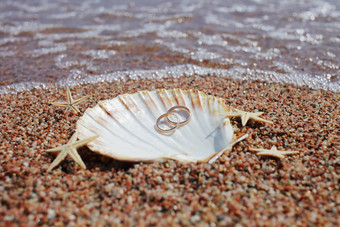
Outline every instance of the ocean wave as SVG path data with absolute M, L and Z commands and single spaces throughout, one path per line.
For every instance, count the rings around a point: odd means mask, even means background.
M 224 77 L 237 80 L 248 81 L 257 81 L 273 83 L 288 84 L 301 87 L 302 85 L 312 89 L 321 89 L 339 93 L 340 91 L 339 82 L 333 82 L 326 78 L 322 77 L 312 77 L 308 75 L 294 73 L 290 74 L 285 74 L 260 70 L 247 70 L 240 67 L 236 67 L 232 69 L 215 69 L 202 67 L 194 65 L 187 64 L 185 65 L 179 65 L 156 70 L 145 70 L 125 71 L 121 71 L 93 76 L 94 75 L 89 75 L 79 70 L 73 70 L 67 79 L 60 80 L 54 84 L 50 83 L 30 82 L 18 83 L 4 86 L 0 86 L 0 94 L 15 93 L 26 91 L 33 89 L 48 89 L 56 86 L 63 87 L 106 82 L 110 82 L 129 79 L 136 80 L 151 79 L 178 78 L 188 76 L 211 76 Z

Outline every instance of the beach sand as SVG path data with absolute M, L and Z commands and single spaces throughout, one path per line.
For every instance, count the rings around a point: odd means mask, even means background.
M 286 85 L 257 82 L 245 82 L 210 76 L 205 77 L 183 77 L 178 79 L 148 80 L 90 84 L 70 88 L 74 98 L 79 98 L 87 94 L 92 96 L 80 105 L 81 113 L 65 112 L 65 108 L 50 105 L 49 102 L 65 100 L 65 88 L 29 91 L 12 95 L 1 95 L 0 136 L 1 165 L 0 170 L 0 226 L 32 226 L 36 225 L 55 226 L 63 226 L 67 224 L 77 226 L 102 226 L 106 225 L 121 226 L 228 226 L 240 224 L 236 226 L 339 226 L 340 205 L 339 188 L 339 162 L 340 144 L 339 137 L 340 95 L 336 93 Z M 232 125 L 239 128 L 237 135 L 248 133 L 249 137 L 235 146 L 231 153 L 224 153 L 214 164 L 198 163 L 182 163 L 175 161 L 148 163 L 126 163 L 101 156 L 85 148 L 78 150 L 87 167 L 85 171 L 68 157 L 50 173 L 46 171 L 56 156 L 46 152 L 47 149 L 65 144 L 74 132 L 77 120 L 88 107 L 94 107 L 98 101 L 113 98 L 120 94 L 131 93 L 146 89 L 151 90 L 158 88 L 170 88 L 197 89 L 211 95 L 225 98 L 226 104 L 247 111 L 264 111 L 263 118 L 273 121 L 272 125 L 251 121 L 243 128 L 239 119 L 231 118 Z M 299 154 L 288 156 L 282 160 L 257 156 L 255 152 L 249 151 L 248 147 L 261 147 L 269 149 L 274 145 L 280 150 L 297 150 Z

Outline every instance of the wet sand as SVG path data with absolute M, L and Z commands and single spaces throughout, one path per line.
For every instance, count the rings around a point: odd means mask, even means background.
M 74 132 L 77 119 L 83 114 L 65 113 L 65 108 L 49 105 L 50 101 L 66 100 L 64 87 L 46 90 L 35 90 L 12 95 L 1 95 L 0 136 L 1 163 L 0 168 L 0 226 L 32 226 L 36 225 L 51 226 L 62 226 L 68 224 L 78 226 L 102 226 L 106 225 L 123 226 L 228 226 L 238 224 L 238 226 L 339 226 L 339 155 L 340 151 L 339 130 L 339 112 L 340 94 L 287 85 L 237 81 L 224 78 L 209 76 L 206 77 L 183 77 L 179 79 L 150 80 L 92 84 L 72 87 L 71 91 L 75 99 L 88 94 L 92 97 L 80 106 L 82 113 L 89 107 L 95 106 L 98 101 L 115 97 L 120 94 L 131 93 L 144 89 L 167 88 L 197 89 L 209 94 L 225 98 L 228 105 L 247 111 L 264 111 L 263 117 L 274 122 L 273 126 L 251 121 L 243 128 L 239 119 L 231 118 L 232 125 L 239 128 L 237 135 L 248 133 L 249 137 L 234 147 L 232 152 L 223 154 L 214 164 L 194 163 L 183 164 L 176 161 L 167 161 L 160 163 L 125 163 L 101 156 L 85 148 L 78 150 L 87 167 L 84 171 L 68 157 L 50 173 L 45 171 L 55 158 L 52 154 L 46 153 L 46 149 L 65 144 Z M 299 154 L 289 156 L 282 160 L 260 157 L 247 149 L 254 146 L 270 149 L 274 144 L 280 150 L 298 150 Z

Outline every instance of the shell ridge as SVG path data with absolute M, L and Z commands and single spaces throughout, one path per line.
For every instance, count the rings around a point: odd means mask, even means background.
M 169 108 L 170 108 L 177 104 L 177 103 L 174 97 L 174 93 L 173 95 L 174 91 L 172 90 L 166 90 L 164 93 L 164 95 L 168 101 L 169 105 L 168 109 Z
M 123 142 L 128 144 L 132 146 L 128 149 L 132 149 L 136 146 L 129 141 L 120 136 L 121 135 L 116 134 L 107 128 L 107 125 L 97 121 L 97 119 L 92 116 L 92 113 L 94 113 L 94 110 L 90 111 L 86 111 L 84 115 L 80 120 L 78 124 L 80 125 L 77 127 L 82 127 L 86 128 L 86 130 L 93 133 L 90 129 L 83 124 L 84 120 L 88 120 L 92 122 L 92 126 L 97 125 L 104 128 L 107 131 L 112 135 L 116 136 L 121 140 L 118 142 Z M 100 140 L 100 138 L 104 138 L 106 137 L 101 134 L 103 134 L 102 132 L 99 136 L 101 137 L 97 138 Z M 79 132 L 79 136 L 80 138 L 82 134 L 81 133 L 82 131 Z M 102 108 L 97 108 L 100 109 L 101 111 L 105 111 Z M 109 154 L 110 153 L 106 152 L 104 153 L 109 155 Z M 89 143 L 93 146 L 94 146 L 93 143 Z M 86 118 L 82 118 L 85 116 L 87 116 Z M 99 133 L 95 133 L 93 134 L 97 134 Z M 115 145 L 112 143 L 111 143 L 111 144 Z M 98 146 L 98 144 L 95 145 Z M 113 157 L 112 156 L 112 155 L 109 156 Z M 106 114 L 105 112 L 103 113 Z M 116 145 L 118 145 L 117 143 Z M 102 151 L 101 153 L 103 153 Z
M 190 143 L 186 137 L 184 132 L 183 131 L 191 132 L 189 131 L 191 130 L 188 131 L 188 125 L 186 125 L 182 127 L 177 129 L 172 136 L 173 136 L 174 141 L 178 144 L 180 148 L 179 151 L 180 155 L 175 157 L 189 156 L 187 155 L 189 155 L 188 151 L 194 149 L 194 151 L 197 147 L 197 145 L 195 144 Z M 169 100 L 169 109 L 177 104 L 175 96 L 176 90 L 174 89 L 172 89 L 165 92 L 164 91 L 164 95 L 167 100 Z M 192 134 L 187 134 L 190 135 L 194 135 Z
M 195 96 L 195 90 L 190 90 L 189 95 L 189 99 L 191 100 L 193 113 L 195 113 L 192 116 L 193 120 L 195 119 L 197 123 L 198 129 L 197 131 L 201 133 L 199 134 L 202 134 L 202 137 L 200 138 L 205 138 L 204 129 L 200 123 L 200 118 L 195 110 L 199 108 L 195 107 L 195 99 L 194 94 Z
M 217 114 L 219 117 L 221 123 L 223 122 L 225 123 L 227 120 L 227 124 L 231 132 L 229 132 L 229 134 L 231 133 L 231 138 L 227 137 L 227 135 L 224 136 L 224 147 L 228 147 L 227 151 L 232 149 L 232 147 L 229 148 L 230 145 L 233 139 L 234 131 L 229 119 L 230 118 L 225 119 L 225 117 L 221 115 Z M 219 98 L 218 103 L 219 101 L 218 109 L 218 113 L 223 113 L 227 111 L 229 111 L 229 107 L 226 105 L 225 104 L 225 100 L 221 98 Z M 224 127 L 223 129 L 225 134 L 226 127 L 226 124 L 224 124 Z
M 177 130 L 182 134 L 179 136 L 184 143 L 190 145 L 187 145 L 187 150 L 193 151 L 197 151 L 198 147 L 200 148 L 203 146 L 204 148 L 204 143 L 200 138 L 200 136 L 195 136 L 197 131 L 195 128 L 197 129 L 197 124 L 193 116 L 192 117 L 191 122 L 179 129 Z M 190 94 L 184 94 L 180 91 L 174 90 L 172 95 L 176 96 L 175 100 L 182 100 L 181 103 L 176 103 L 179 105 L 183 105 L 189 108 L 190 111 L 190 108 L 192 113 L 192 107 L 188 105 L 185 100 L 185 96 L 187 96 Z M 189 142 L 190 141 L 195 141 L 195 143 Z M 199 147 L 198 143 L 199 144 L 201 145 Z M 189 138 L 188 140 L 188 136 L 190 136 Z M 186 154 L 189 152 L 185 152 Z
M 157 94 L 161 101 L 165 109 L 167 110 L 172 107 L 171 102 L 170 98 L 169 100 L 167 94 L 167 93 L 165 89 L 158 89 L 157 92 Z
M 189 149 L 187 149 L 185 143 L 180 143 L 177 141 L 180 137 L 181 138 L 178 134 L 178 130 L 179 132 L 182 128 L 181 129 L 177 129 L 170 137 L 174 144 L 175 142 L 179 148 L 177 151 L 178 154 L 187 154 L 187 152 L 185 152 Z M 156 105 L 163 105 L 161 107 L 165 108 L 169 107 L 170 108 L 174 105 L 167 105 L 165 102 L 166 98 L 163 98 L 158 104 L 155 101 Z M 159 98 L 161 94 L 162 93 L 158 91 L 160 90 L 156 90 L 156 94 Z M 169 109 L 165 109 L 164 114 L 167 110 Z M 173 100 L 175 99 L 170 99 L 169 97 L 169 100 Z M 162 113 L 159 114 L 159 115 L 160 116 Z M 170 91 L 171 93 L 171 90 L 167 90 Z M 164 90 L 163 93 L 165 93 Z M 174 102 L 173 104 L 175 104 Z
M 150 111 L 150 112 L 153 116 L 156 120 L 157 118 L 152 110 L 155 109 L 157 109 L 157 106 L 155 102 L 152 98 L 149 91 L 142 91 L 138 93 L 143 101 L 144 101 L 144 103 Z M 151 102 L 147 102 L 148 99 Z
M 154 123 L 152 122 L 156 122 L 156 120 L 152 121 L 153 120 L 149 120 L 148 116 L 144 111 L 144 116 L 148 117 L 146 119 L 140 118 L 138 114 L 134 114 L 136 113 L 131 109 L 131 111 L 128 111 L 131 115 L 141 127 L 145 129 L 151 137 L 150 142 L 151 143 L 154 145 L 155 142 L 159 142 L 156 140 L 158 139 L 160 139 L 163 144 L 167 146 L 166 147 L 170 146 L 171 147 L 174 149 L 180 149 L 180 146 L 176 143 L 170 143 L 165 140 L 161 136 L 161 135 L 156 132 L 154 127 L 149 127 L 144 123 L 148 122 L 150 126 L 151 125 L 154 126 Z M 130 102 L 134 104 L 133 105 L 137 106 L 137 103 L 133 96 L 129 96 Z M 157 136 L 157 139 L 155 139 L 152 137 Z M 152 111 L 148 108 L 146 108 L 150 111 Z M 148 107 L 147 104 L 146 107 Z M 158 150 L 160 149 L 158 148 L 157 148 Z
M 225 104 L 225 100 L 223 98 L 219 98 L 220 103 L 218 113 L 222 113 L 229 112 L 231 108 L 227 105 Z M 230 120 L 228 117 L 226 121 L 227 121 L 229 126 L 231 130 L 231 136 L 230 141 L 225 142 L 231 144 L 233 140 L 237 139 L 235 137 L 235 136 L 233 127 L 230 122 Z M 218 114 L 220 117 L 220 118 L 221 123 L 226 118 L 223 116 Z M 227 137 L 226 140 L 228 139 Z
M 173 89 L 173 93 L 175 97 L 175 100 L 178 105 L 181 105 L 186 106 L 185 103 L 183 96 L 183 94 L 180 89 Z
M 194 104 L 194 100 L 192 95 L 194 94 L 195 90 L 189 90 L 189 92 L 187 94 L 183 95 L 184 99 L 185 103 L 186 101 L 186 106 L 190 109 L 193 114 L 190 116 L 192 116 L 192 120 L 195 124 L 194 123 L 195 129 L 192 129 L 196 132 L 199 132 L 200 134 L 199 138 L 204 138 L 205 136 L 205 134 L 203 132 L 203 128 L 201 127 L 200 126 L 198 122 L 199 122 L 199 118 L 195 110 Z M 200 142 L 203 144 L 201 140 Z M 187 100 L 185 98 L 186 96 Z M 189 104 L 190 103 L 192 104 Z
M 122 136 L 118 134 L 117 134 L 108 128 L 109 125 L 108 124 L 104 124 L 104 121 L 99 121 L 91 115 L 89 113 L 87 114 L 94 123 L 99 125 L 109 132 L 112 135 L 116 136 L 121 139 L 120 140 L 125 142 L 126 143 L 130 144 L 133 147 L 131 148 L 135 148 L 135 145 L 128 140 Z M 98 108 L 102 111 L 102 113 L 110 116 L 106 110 L 102 108 Z M 115 124 L 120 124 L 116 122 L 114 121 L 117 121 L 114 117 L 113 119 L 116 120 L 111 122 Z M 89 129 L 88 129 L 89 131 L 91 130 Z
M 213 122 L 211 123 L 216 123 L 214 124 L 219 125 L 221 121 L 223 118 L 223 116 L 218 114 L 220 112 L 222 108 L 221 104 L 223 104 L 223 102 L 219 102 L 222 100 L 216 99 L 215 100 L 213 96 L 209 96 L 209 100 L 208 100 L 210 112 L 210 114 L 214 116 L 214 120 L 212 119 Z
M 208 134 L 204 139 L 208 140 L 212 140 L 214 142 L 210 144 L 216 153 L 218 150 L 216 147 L 216 142 L 213 135 L 215 135 L 219 133 L 218 126 L 219 126 L 217 122 L 211 117 L 207 117 L 212 113 L 210 104 L 210 96 L 206 95 L 198 90 L 197 95 L 197 97 L 199 105 L 202 110 L 202 114 L 200 116 L 201 120 L 199 122 Z
M 197 96 L 197 100 L 198 106 L 199 107 L 203 110 L 204 108 L 202 100 L 200 91 L 196 91 Z
M 222 125 L 222 122 L 223 118 L 215 113 L 217 126 L 219 129 L 219 134 L 216 135 L 214 139 L 215 140 L 214 143 L 215 151 L 218 152 L 219 152 L 227 147 L 228 145 L 227 137 L 223 134 L 222 130 L 224 130 L 224 125 Z M 212 104 L 213 104 L 211 108 L 212 111 L 216 110 L 222 105 L 219 105 L 218 101 L 214 100 L 212 96 L 211 98 Z M 216 159 L 218 157 L 217 155 Z M 216 139 L 219 138 L 221 139 Z
M 141 142 L 145 145 L 146 145 L 146 150 L 150 150 L 150 148 L 153 149 L 153 153 L 158 153 L 158 149 L 148 142 L 138 136 L 125 126 L 121 123 L 117 117 L 114 117 L 110 110 L 108 110 L 106 105 L 101 106 L 101 107 L 108 115 L 112 117 L 112 121 L 113 119 L 117 125 L 118 124 L 124 131 L 129 137 L 126 138 L 135 138 Z M 118 96 L 119 99 L 117 100 L 120 100 L 120 96 Z M 120 103 L 124 106 L 121 102 L 118 103 Z M 110 119 L 109 117 L 108 119 Z
M 123 156 L 134 151 L 136 148 L 135 144 L 132 143 L 128 140 L 123 137 L 122 137 L 117 134 L 113 134 L 115 135 L 119 138 L 121 138 L 122 139 L 114 142 L 123 142 L 131 145 L 131 147 L 127 149 L 126 146 L 126 144 L 124 144 L 124 154 L 117 155 L 117 154 L 110 152 L 111 150 L 112 152 L 112 147 L 110 147 L 110 151 L 103 151 L 97 148 L 103 147 L 105 147 L 97 144 L 92 143 L 92 142 L 88 144 L 88 147 L 92 147 L 92 149 L 97 151 L 103 155 L 113 158 L 129 161 L 143 160 L 146 161 L 151 160 L 155 157 L 141 157 L 135 158 L 137 157 Z M 99 124 L 102 126 L 108 131 L 111 133 L 113 133 L 111 130 L 107 129 L 106 125 L 104 124 L 105 125 Z M 161 156 L 157 156 L 157 159 L 162 159 L 163 157 Z M 91 117 L 90 118 L 95 122 L 98 124 L 96 120 Z M 102 111 L 106 113 L 103 109 L 100 108 Z M 89 131 L 89 130 L 87 127 L 86 129 Z M 104 137 L 100 137 L 98 139 L 102 138 Z M 126 150 L 131 150 L 127 152 Z M 122 145 L 119 146 L 123 147 Z
M 184 126 L 176 130 L 176 132 L 172 135 L 175 141 L 181 145 L 180 153 L 183 153 L 180 155 L 175 157 L 182 157 L 186 156 L 189 157 L 190 151 L 204 150 L 208 148 L 206 142 L 201 139 L 204 135 L 203 133 L 202 136 L 195 136 L 200 130 L 194 131 L 191 126 L 198 124 L 194 120 L 192 123 Z M 162 90 L 159 94 L 163 96 L 162 103 L 164 106 L 169 108 L 173 107 L 176 103 L 176 99 L 172 97 L 170 97 L 170 94 L 175 97 L 176 90 L 174 89 L 171 89 L 167 90 Z M 188 96 L 190 94 L 183 92 L 186 94 L 181 93 L 183 101 L 184 100 L 185 100 L 184 96 Z M 188 140 L 188 135 L 193 135 L 190 140 L 189 138 Z M 184 105 L 186 106 L 190 109 L 193 109 L 188 105 Z M 190 103 L 190 99 L 188 98 L 189 102 L 187 103 Z M 185 150 L 182 149 L 185 148 Z
M 211 113 L 211 109 L 210 109 L 208 96 L 203 96 L 201 92 L 199 90 L 197 94 L 197 95 L 199 102 L 199 104 L 201 108 L 203 113 L 205 113 L 204 109 L 205 110 L 208 110 L 210 114 Z M 202 121 L 202 123 L 204 128 L 209 127 L 210 123 L 209 125 L 210 122 L 214 124 L 214 122 L 212 122 L 208 119 L 207 114 L 202 114 L 202 119 L 203 117 L 204 121 Z
M 184 98 L 185 104 L 191 111 L 192 113 L 192 123 L 190 123 L 186 126 L 190 125 L 189 130 L 191 131 L 187 132 L 193 135 L 197 135 L 192 139 L 194 141 L 196 146 L 192 151 L 196 154 L 202 155 L 201 154 L 201 152 L 208 150 L 212 150 L 210 149 L 211 147 L 207 142 L 206 138 L 205 129 L 201 127 L 200 123 L 200 119 L 199 115 L 203 113 L 201 109 L 200 109 L 196 107 L 195 109 L 195 95 L 197 94 L 197 90 L 189 90 L 188 92 L 184 91 L 182 94 Z
M 213 96 L 206 96 L 205 104 L 204 108 L 205 108 L 208 110 L 210 115 L 215 117 L 208 117 L 206 114 L 204 118 L 205 119 L 205 123 L 208 125 L 214 125 L 216 126 L 213 130 L 212 132 L 215 132 L 215 130 L 218 134 L 219 120 L 216 119 L 216 115 L 214 110 L 216 109 L 216 103 L 212 97 Z M 220 150 L 217 146 L 215 138 L 217 137 L 214 137 L 213 140 L 213 146 L 215 150 L 215 152 L 218 152 Z M 203 95 L 201 94 L 200 94 L 201 96 Z
M 155 119 L 150 119 L 156 122 L 157 118 L 162 114 L 160 110 L 159 104 L 155 100 L 153 100 L 152 96 L 148 91 L 148 99 L 145 98 L 144 93 L 145 92 L 141 93 L 141 92 L 139 93 L 142 100 L 147 108 L 147 110 L 151 113 L 154 118 Z M 176 152 L 180 154 L 181 152 L 178 150 L 182 150 L 183 144 L 178 144 L 178 142 L 176 142 L 174 136 L 177 136 L 173 134 L 172 133 L 171 137 L 163 137 L 165 136 L 157 133 L 156 135 L 163 140 L 165 140 L 165 138 L 169 138 L 171 140 L 165 142 L 168 143 L 175 144 L 175 145 L 177 148 Z M 148 103 L 149 99 L 154 104 L 151 109 L 149 104 Z M 158 90 L 154 91 L 156 96 L 158 96 L 157 91 Z M 155 113 L 154 110 L 158 112 L 159 113 Z M 164 106 L 163 107 L 165 106 L 161 103 L 160 104 Z

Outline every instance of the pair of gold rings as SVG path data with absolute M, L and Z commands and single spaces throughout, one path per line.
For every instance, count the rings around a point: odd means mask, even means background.
M 188 124 L 191 119 L 191 116 L 190 111 L 187 107 L 183 106 L 175 106 L 171 108 L 167 111 L 167 112 L 159 117 L 156 122 L 156 127 L 157 131 L 163 134 L 167 134 L 172 132 L 177 129 L 177 128 L 185 125 Z M 167 124 L 171 126 L 172 127 L 168 129 L 164 129 L 159 126 L 159 124 L 164 117 Z M 178 111 L 183 111 L 185 112 L 187 116 L 185 120 L 181 122 L 177 114 L 174 113 L 178 112 L 179 115 L 181 113 Z M 172 119 L 175 118 L 175 121 Z

